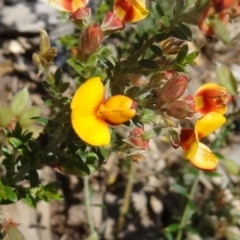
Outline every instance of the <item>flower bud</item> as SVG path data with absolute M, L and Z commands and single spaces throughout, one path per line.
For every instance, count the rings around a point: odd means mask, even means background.
M 48 35 L 46 31 L 42 29 L 38 30 L 40 31 L 40 54 L 43 54 L 50 49 L 51 45 L 50 47 L 50 43 Z
M 190 109 L 188 105 L 185 101 L 181 100 L 176 100 L 173 102 L 168 104 L 167 107 L 167 113 L 168 115 L 177 119 L 182 119 L 188 117 L 192 117 L 193 112 Z
M 81 7 L 83 8 L 80 8 L 71 15 L 69 19 L 73 22 L 75 23 L 81 28 L 87 27 L 90 23 L 91 13 L 91 9 L 86 7 Z
M 92 24 L 83 31 L 79 41 L 79 47 L 83 55 L 87 57 L 91 55 L 96 52 L 98 48 L 102 42 L 103 38 L 103 34 L 101 29 L 99 25 L 97 24 Z
M 184 43 L 184 41 L 179 39 L 173 38 L 169 38 L 164 41 L 163 41 L 161 45 L 162 45 L 162 50 L 165 54 L 172 55 L 177 54 Z
M 188 105 L 189 109 L 193 112 L 195 112 L 195 104 L 194 97 L 191 95 L 190 94 L 186 95 L 183 99 Z
M 103 32 L 105 37 L 106 37 L 119 30 L 121 30 L 125 28 L 125 26 L 123 22 L 112 12 L 108 11 L 105 16 L 101 25 L 101 28 Z
M 147 85 L 150 82 L 141 74 L 133 74 L 129 73 L 128 75 L 127 73 L 127 77 L 128 79 L 134 86 L 139 87 Z
M 179 76 L 179 77 L 168 80 L 160 92 L 158 97 L 160 101 L 167 103 L 168 103 L 172 102 L 181 97 L 184 93 L 188 85 L 188 80 L 186 76 Z
M 145 132 L 143 128 L 139 127 L 135 127 L 131 132 L 131 133 L 128 139 L 128 142 L 135 147 L 139 148 L 148 149 L 149 147 L 149 140 L 143 140 L 142 135 Z
M 33 53 L 32 58 L 34 64 L 40 69 L 42 69 L 42 64 L 40 56 L 36 53 Z

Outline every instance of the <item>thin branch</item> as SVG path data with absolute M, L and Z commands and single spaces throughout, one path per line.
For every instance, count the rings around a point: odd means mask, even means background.
M 125 190 L 123 202 L 122 207 L 121 205 L 120 214 L 117 223 L 115 235 L 115 239 L 118 240 L 119 235 L 121 232 L 123 228 L 125 220 L 125 217 L 128 212 L 130 203 L 131 195 L 133 187 L 135 174 L 136 170 L 136 163 L 132 161 L 131 160 L 131 164 L 128 176 L 128 179 L 127 184 Z
M 190 203 L 193 199 L 196 189 L 198 185 L 199 181 L 200 172 L 198 172 L 198 174 L 194 180 L 189 196 L 187 203 L 184 209 L 183 215 L 182 215 L 178 231 L 176 240 L 182 240 L 183 231 L 185 227 L 186 223 L 188 219 L 187 220 L 188 212 L 190 207 Z
M 86 211 L 89 225 L 90 230 L 90 234 L 94 234 L 95 232 L 95 230 L 92 216 L 91 209 L 90 197 L 89 180 L 89 176 L 85 176 L 84 179 L 84 194 Z

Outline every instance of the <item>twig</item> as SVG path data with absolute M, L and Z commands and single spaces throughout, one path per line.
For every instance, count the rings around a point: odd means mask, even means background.
M 89 188 L 89 176 L 85 176 L 84 179 L 84 194 L 86 211 L 88 220 L 88 222 L 90 230 L 90 234 L 94 234 L 95 232 L 95 230 L 92 216 L 91 209 Z
M 200 172 L 198 172 L 198 174 L 194 180 L 189 196 L 186 206 L 185 206 L 183 214 L 181 218 L 180 224 L 179 226 L 176 240 L 182 240 L 182 236 L 184 228 L 186 224 L 189 208 L 190 202 L 193 200 L 194 194 L 198 185 Z
M 125 217 L 129 209 L 131 195 L 133 187 L 134 182 L 134 178 L 136 169 L 136 163 L 132 161 L 131 160 L 131 164 L 128 176 L 128 179 L 127 184 L 125 190 L 124 196 L 123 203 L 120 210 L 120 214 L 117 223 L 115 235 L 115 239 L 118 240 L 119 233 L 122 231 L 124 225 L 125 219 Z

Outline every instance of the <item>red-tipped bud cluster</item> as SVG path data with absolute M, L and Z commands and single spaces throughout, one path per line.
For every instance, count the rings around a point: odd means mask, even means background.
M 106 37 L 117 31 L 124 29 L 125 27 L 124 23 L 112 12 L 108 11 L 105 16 L 101 25 L 101 28 L 103 32 L 105 37 Z
M 177 100 L 173 102 L 168 104 L 166 108 L 167 109 L 167 113 L 168 115 L 173 117 L 177 119 L 183 119 L 188 117 L 192 117 L 192 116 L 194 112 L 192 111 L 191 110 L 188 104 L 183 100 Z
M 90 25 L 83 31 L 81 36 L 79 40 L 79 48 L 81 52 L 81 54 L 85 56 L 89 56 L 96 52 L 98 48 L 102 42 L 103 38 L 103 34 L 101 29 L 99 25 L 97 24 L 94 24 Z
M 131 132 L 131 133 L 128 139 L 128 142 L 135 147 L 144 149 L 148 149 L 149 147 L 149 140 L 143 140 L 142 135 L 143 134 L 145 133 L 144 129 L 140 127 L 135 127 Z
M 87 27 L 90 23 L 91 15 L 91 9 L 86 7 L 82 7 L 84 8 L 80 8 L 71 15 L 69 19 L 73 22 L 75 23 L 81 28 Z
M 164 102 L 165 103 L 170 103 L 176 100 L 182 96 L 186 90 L 186 89 L 188 85 L 188 80 L 186 76 L 178 76 L 177 78 L 173 78 L 167 81 L 165 85 L 163 87 L 159 94 L 160 101 Z

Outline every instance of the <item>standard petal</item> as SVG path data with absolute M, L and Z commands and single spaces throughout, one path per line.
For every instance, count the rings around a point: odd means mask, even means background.
M 136 114 L 136 102 L 135 102 L 130 98 L 123 95 L 115 95 L 107 100 L 101 107 L 99 111 L 99 115 L 100 114 L 102 119 L 103 119 L 110 124 L 114 125 L 118 125 L 123 123 L 129 120 L 135 116 Z
M 210 112 L 201 118 L 196 121 L 195 126 L 195 134 L 199 137 L 197 138 L 202 138 L 210 134 L 215 131 L 219 128 L 226 122 L 226 118 L 222 115 L 218 113 L 214 112 Z
M 94 146 L 105 146 L 110 144 L 110 131 L 107 124 L 104 121 L 97 117 L 95 112 L 93 112 L 89 111 L 88 113 L 85 111 L 80 107 L 81 108 L 74 108 L 72 111 L 71 117 L 72 121 L 72 125 L 75 131 L 80 138 L 87 143 Z
M 145 18 L 148 14 L 149 13 L 145 5 L 145 0 L 115 0 L 114 3 L 114 9 L 113 11 L 114 13 L 121 21 L 126 22 L 136 22 L 141 20 Z
M 199 141 L 197 151 L 194 157 L 189 159 L 190 162 L 196 167 L 200 169 L 210 171 L 214 171 L 216 168 L 218 163 L 218 159 L 217 158 L 211 151 L 207 146 L 200 142 Z
M 99 117 L 98 111 L 100 107 L 104 97 L 104 88 L 100 78 L 96 77 L 88 80 L 83 84 L 78 89 L 73 97 L 71 104 L 72 113 L 71 116 L 72 125 L 75 131 L 80 138 L 86 142 L 92 145 L 97 146 L 104 146 L 110 144 L 110 132 L 108 127 L 104 120 Z
M 85 7 L 88 2 L 88 0 L 49 0 L 49 3 L 56 8 L 62 11 L 70 12 L 73 13 L 78 9 L 84 7 Z
M 71 104 L 71 109 L 78 108 L 80 108 L 83 112 L 86 111 L 92 110 L 98 108 L 103 101 L 104 95 L 104 87 L 100 78 L 99 77 L 95 77 L 88 80 L 80 86 L 74 95 Z
M 228 103 L 231 98 L 230 94 L 227 92 L 226 88 L 223 87 L 213 83 L 208 83 L 203 85 L 197 90 L 197 91 L 194 97 L 195 103 L 195 111 L 196 111 L 202 114 L 205 114 L 209 112 L 217 112 L 221 114 L 223 114 L 226 112 Z

